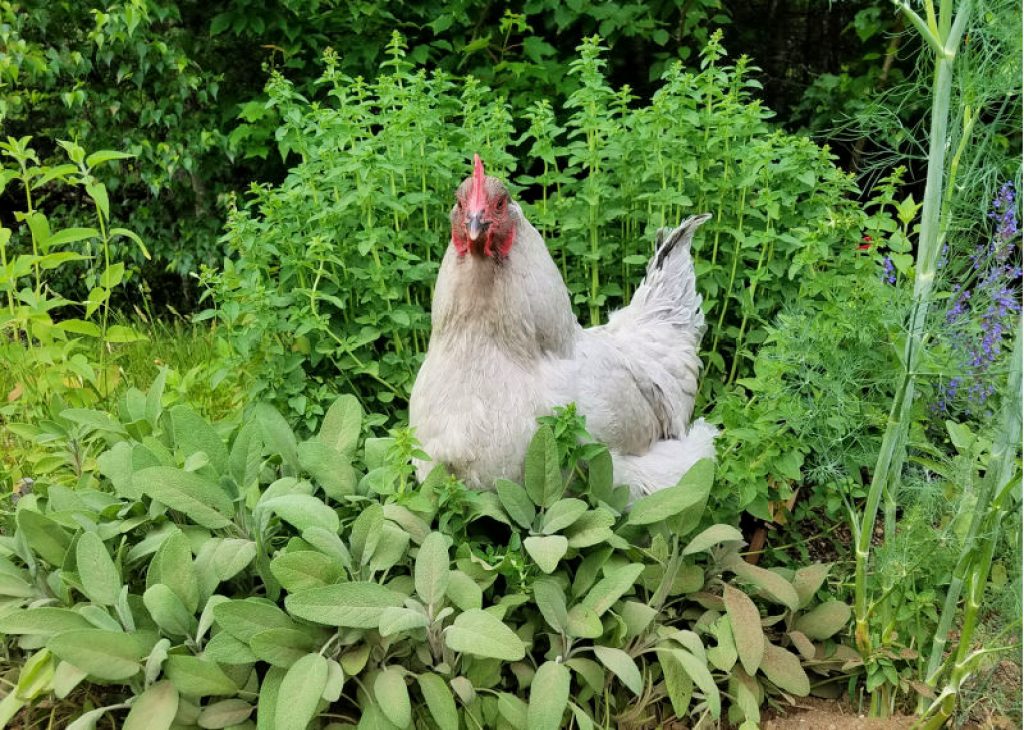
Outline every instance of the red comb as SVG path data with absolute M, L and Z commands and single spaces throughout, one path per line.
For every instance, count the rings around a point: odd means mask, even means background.
M 474 154 L 474 160 L 473 181 L 470 189 L 468 201 L 468 206 L 470 210 L 483 210 L 486 206 L 485 177 L 485 173 L 483 164 L 478 154 Z

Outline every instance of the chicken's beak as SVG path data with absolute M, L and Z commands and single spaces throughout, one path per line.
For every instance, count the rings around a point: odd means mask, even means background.
M 467 221 L 468 237 L 471 242 L 476 242 L 487 228 L 488 223 L 483 220 L 483 212 L 479 211 L 470 214 Z

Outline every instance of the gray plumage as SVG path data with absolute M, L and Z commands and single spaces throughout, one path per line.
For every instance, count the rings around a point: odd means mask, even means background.
M 583 329 L 575 318 L 564 282 L 540 235 L 514 203 L 509 209 L 517 235 L 506 257 L 460 256 L 450 244 L 440 267 L 433 301 L 431 341 L 410 398 L 410 422 L 428 455 L 447 466 L 473 488 L 491 489 L 496 477 L 521 480 L 524 455 L 539 416 L 550 413 L 554 406 L 575 402 L 593 436 L 611 448 L 617 483 L 629 484 L 634 496 L 672 485 L 698 458 L 714 458 L 714 429 L 701 420 L 690 424 L 701 365 L 698 352 L 705 325 L 690 250 L 693 233 L 709 216 L 692 216 L 674 230 L 659 232 L 659 244 L 629 305 L 611 315 L 606 325 Z M 432 465 L 418 464 L 421 479 Z

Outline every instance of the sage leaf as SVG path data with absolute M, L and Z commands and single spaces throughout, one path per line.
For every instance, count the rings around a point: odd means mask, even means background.
M 513 630 L 493 615 L 482 610 L 476 609 L 459 614 L 452 625 L 446 629 L 444 634 L 446 645 L 454 651 L 508 661 L 517 661 L 525 657 L 525 647 L 522 641 Z
M 538 668 L 531 684 L 527 717 L 527 726 L 532 730 L 559 730 L 562 726 L 562 719 L 568 704 L 571 678 L 569 671 L 564 665 L 548 660 Z
M 179 700 L 178 692 L 170 681 L 164 680 L 150 686 L 140 695 L 134 701 L 122 727 L 122 730 L 168 730 L 172 725 L 178 710 Z
M 756 606 L 745 593 L 725 583 L 723 591 L 723 598 L 741 664 L 746 672 L 752 676 L 757 671 L 764 653 L 765 638 L 761 624 L 760 614 Z
M 595 646 L 593 650 L 596 657 L 614 674 L 622 681 L 625 686 L 639 696 L 643 689 L 643 681 L 640 671 L 635 662 L 626 652 L 620 649 L 604 646 Z
M 116 604 L 121 590 L 121 581 L 119 573 L 102 540 L 94 532 L 86 532 L 79 537 L 76 547 L 76 562 L 83 590 L 90 600 L 103 606 L 112 606 Z
M 282 680 L 278 694 L 278 700 L 275 704 L 274 725 L 275 730 L 304 730 L 316 714 L 317 707 L 327 683 L 329 670 L 327 660 L 318 653 L 310 653 L 295 662 L 287 671 Z
M 333 626 L 370 629 L 378 627 L 382 612 L 386 607 L 402 605 L 403 596 L 379 584 L 370 582 L 347 582 L 301 591 L 287 596 L 285 603 L 287 609 L 293 616 L 317 623 Z
M 439 730 L 458 730 L 459 726 L 458 712 L 450 689 L 441 677 L 431 672 L 423 672 L 417 676 L 417 682 L 434 722 L 438 725 Z
M 407 687 L 402 672 L 394 667 L 389 667 L 378 673 L 374 681 L 373 688 L 375 698 L 381 710 L 390 722 L 401 728 L 409 726 L 412 721 L 412 707 Z
M 557 567 L 560 560 L 564 557 L 568 550 L 568 539 L 561 535 L 551 535 L 542 537 L 536 536 L 527 537 L 523 542 L 523 546 L 540 569 L 547 574 L 552 573 Z

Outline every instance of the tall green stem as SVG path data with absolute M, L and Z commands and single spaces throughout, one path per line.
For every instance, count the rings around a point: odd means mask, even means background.
M 952 73 L 955 54 L 971 9 L 971 1 L 967 0 L 960 6 L 955 20 L 947 32 L 935 27 L 934 21 L 925 26 L 920 17 L 905 3 L 898 3 L 899 7 L 922 33 L 930 33 L 925 39 L 935 52 L 935 61 L 927 178 L 917 250 L 915 283 L 908 332 L 903 360 L 904 372 L 895 395 L 856 537 L 855 570 L 855 636 L 858 648 L 866 658 L 873 650 L 869 627 L 870 614 L 867 591 L 868 562 L 874 528 L 883 494 L 894 503 L 904 458 L 903 448 L 909 423 L 910 410 L 913 404 L 916 375 L 926 336 L 924 327 L 929 307 L 939 249 L 943 184 L 946 156 L 947 131 L 952 90 Z M 926 0 L 926 7 L 930 20 L 935 15 L 931 0 Z M 942 17 L 949 14 L 946 7 L 953 0 L 942 0 Z

